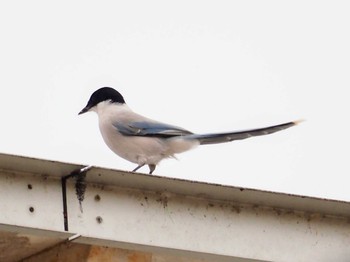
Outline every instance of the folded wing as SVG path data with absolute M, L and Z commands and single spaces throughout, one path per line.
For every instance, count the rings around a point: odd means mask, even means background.
M 168 138 L 178 136 L 184 136 L 189 135 L 193 133 L 180 127 L 175 126 L 162 123 L 158 122 L 151 122 L 142 121 L 138 122 L 131 122 L 127 124 L 119 123 L 115 123 L 114 125 L 121 134 L 128 136 L 140 136 L 151 137 Z

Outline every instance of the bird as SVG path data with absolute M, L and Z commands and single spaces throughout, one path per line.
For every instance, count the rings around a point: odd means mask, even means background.
M 135 172 L 143 166 L 148 165 L 149 169 L 149 175 L 153 173 L 160 161 L 167 158 L 176 158 L 174 155 L 187 151 L 200 145 L 216 144 L 245 139 L 251 137 L 271 134 L 291 127 L 296 125 L 301 121 L 293 121 L 271 126 L 260 128 L 238 131 L 215 133 L 201 134 L 197 134 L 180 127 L 160 122 L 146 117 L 133 111 L 126 103 L 124 97 L 116 90 L 110 87 L 103 87 L 93 92 L 85 107 L 80 111 L 78 115 L 91 111 L 96 112 L 98 116 L 99 129 L 106 145 L 117 155 L 137 165 L 131 172 Z

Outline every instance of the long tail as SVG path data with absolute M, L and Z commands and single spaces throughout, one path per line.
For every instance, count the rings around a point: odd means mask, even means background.
M 244 139 L 251 137 L 271 134 L 291 127 L 299 124 L 302 120 L 298 121 L 295 121 L 281 124 L 262 128 L 246 130 L 231 132 L 224 133 L 206 134 L 195 134 L 186 136 L 187 138 L 192 139 L 197 139 L 201 145 L 221 143 Z

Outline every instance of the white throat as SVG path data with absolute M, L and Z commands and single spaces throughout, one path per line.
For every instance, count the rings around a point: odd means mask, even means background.
M 128 106 L 125 104 L 117 103 L 113 103 L 109 101 L 102 101 L 95 106 L 90 109 L 90 110 L 95 112 L 100 116 L 111 113 L 115 113 L 119 111 L 123 111 L 125 110 L 129 111 L 130 110 Z

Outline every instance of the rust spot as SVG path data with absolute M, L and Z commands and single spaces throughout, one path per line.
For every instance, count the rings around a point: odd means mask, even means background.
M 31 184 L 28 184 L 27 187 L 30 191 L 32 188 L 33 188 Z
M 243 188 L 238 189 L 241 191 L 242 191 L 246 190 Z
M 214 204 L 210 203 L 207 205 L 210 207 L 214 207 Z
M 236 212 L 238 215 L 241 211 L 241 210 L 239 206 L 231 206 L 231 210 L 232 212 Z
M 144 253 L 138 252 L 140 253 L 135 253 L 128 255 L 127 260 L 128 258 L 127 262 L 149 262 L 150 260 L 150 255 Z
M 281 210 L 276 208 L 274 208 L 274 210 L 279 217 L 281 214 Z
M 168 199 L 165 197 L 163 200 L 162 198 L 163 208 L 166 208 L 168 204 Z
M 312 218 L 312 214 L 310 213 L 305 213 L 305 215 L 304 215 L 308 223 L 309 222 L 310 222 Z
M 166 208 L 168 204 L 168 200 L 167 197 L 161 198 L 161 197 L 155 200 L 159 203 L 162 203 L 164 208 Z
M 288 210 L 285 212 L 287 215 L 291 215 L 294 214 L 294 211 L 292 210 Z

